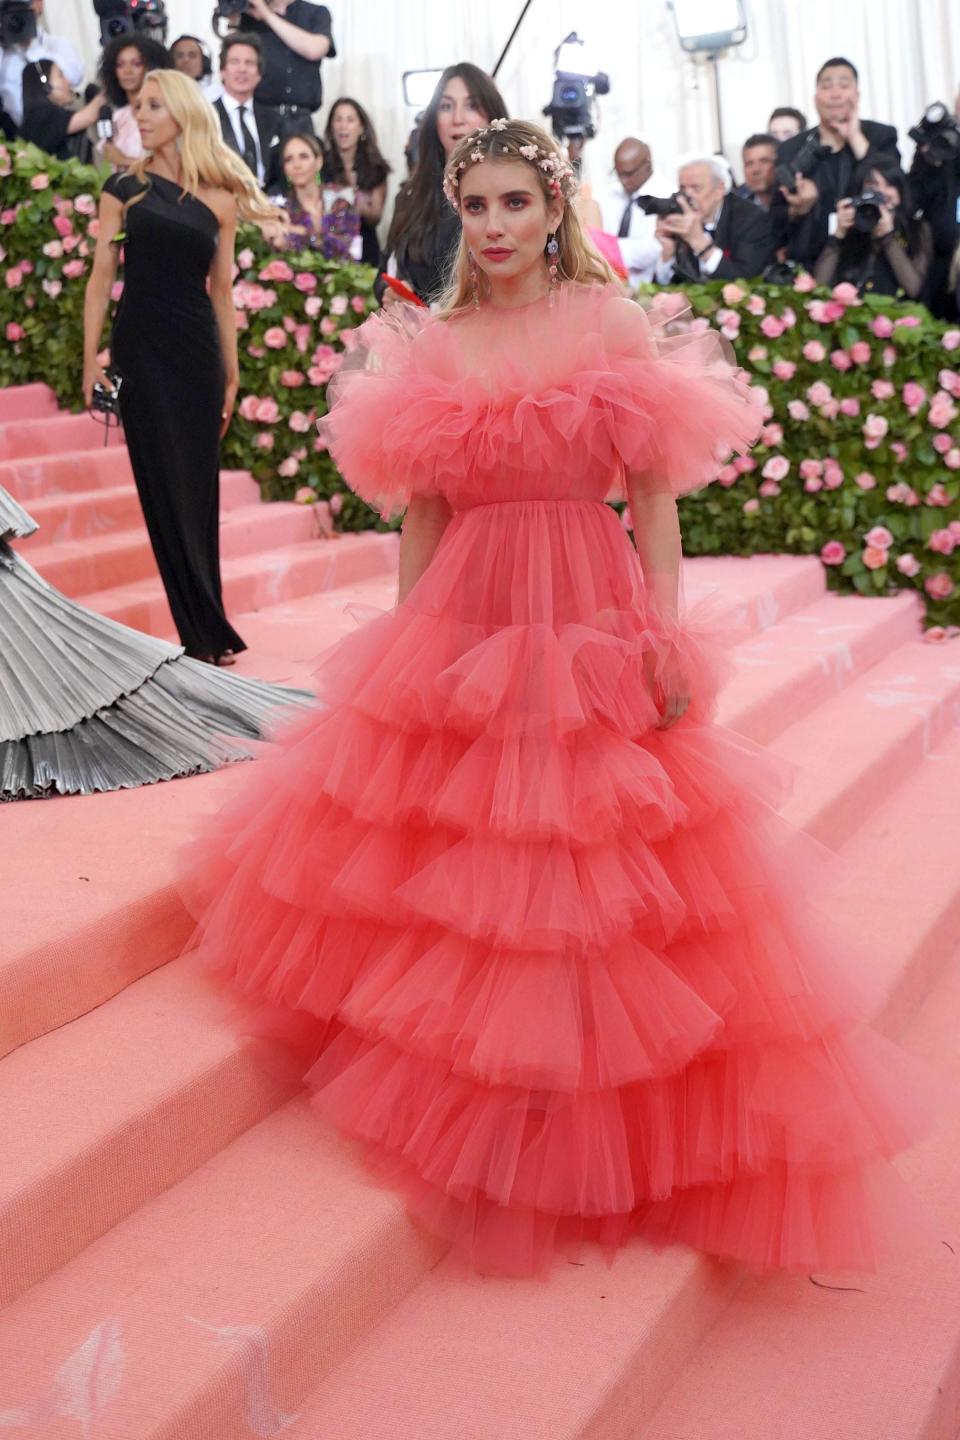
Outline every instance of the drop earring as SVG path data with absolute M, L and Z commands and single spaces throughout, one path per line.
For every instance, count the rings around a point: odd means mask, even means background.
M 478 269 L 473 251 L 468 249 L 473 299 L 473 304 L 475 309 L 480 309 L 479 288 Z
M 546 248 L 546 253 L 550 282 L 549 300 L 551 304 L 559 286 L 558 265 L 559 246 L 555 232 L 550 235 Z

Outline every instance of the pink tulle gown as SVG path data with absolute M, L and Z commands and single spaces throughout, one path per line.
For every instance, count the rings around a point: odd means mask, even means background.
M 806 856 L 769 804 L 780 774 L 756 748 L 707 722 L 713 684 L 701 647 L 654 612 L 635 551 L 607 498 L 628 471 L 675 493 L 707 483 L 730 448 L 748 448 L 760 424 L 756 406 L 711 331 L 661 341 L 641 307 L 603 288 L 574 287 L 522 310 L 472 309 L 450 321 L 396 312 L 370 320 L 334 392 L 327 437 L 347 483 L 387 514 L 417 495 L 444 495 L 454 512 L 432 562 L 407 599 L 328 651 L 317 674 L 322 709 L 299 722 L 190 856 L 203 869 L 200 962 L 263 1009 L 265 1029 L 297 1037 L 316 1111 L 362 1147 L 377 1176 L 403 1189 L 415 1219 L 453 1241 L 485 1273 L 541 1272 L 558 1244 L 595 1239 L 610 1254 L 631 1235 L 690 1245 L 761 1269 L 874 1268 L 909 1197 L 888 1160 L 927 1129 L 933 1103 L 910 1058 L 866 1027 L 863 977 L 805 915 Z M 695 701 L 680 724 L 660 730 L 652 690 L 669 670 L 688 675 Z

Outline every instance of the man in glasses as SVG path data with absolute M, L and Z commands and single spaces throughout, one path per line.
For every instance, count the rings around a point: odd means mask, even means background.
M 617 237 L 631 288 L 645 281 L 652 281 L 660 258 L 660 245 L 655 233 L 656 217 L 647 215 L 636 202 L 645 195 L 669 195 L 671 187 L 654 172 L 650 146 L 640 138 L 628 137 L 619 144 L 614 155 L 614 182 L 601 200 L 603 228 L 607 233 Z

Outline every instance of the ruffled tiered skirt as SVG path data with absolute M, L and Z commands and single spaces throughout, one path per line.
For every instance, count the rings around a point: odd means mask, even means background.
M 812 854 L 774 815 L 782 774 L 750 745 L 706 723 L 715 678 L 694 642 L 665 634 L 645 596 L 638 563 L 611 509 L 595 502 L 518 501 L 466 510 L 451 521 L 436 557 L 406 603 L 339 643 L 318 671 L 323 710 L 299 723 L 189 856 L 190 887 L 201 921 L 198 961 L 253 1002 L 248 1028 L 288 1040 L 321 1115 L 358 1142 L 378 1175 L 404 1190 L 415 1218 L 461 1247 L 482 1272 L 524 1274 L 541 1270 L 556 1244 L 593 1238 L 611 1252 L 631 1235 L 684 1243 L 762 1269 L 875 1268 L 910 1201 L 888 1160 L 924 1133 L 934 1109 L 926 1080 L 904 1053 L 864 1026 L 869 980 L 810 923 L 805 904 Z M 677 726 L 659 731 L 652 692 L 679 668 L 691 680 L 696 702 Z

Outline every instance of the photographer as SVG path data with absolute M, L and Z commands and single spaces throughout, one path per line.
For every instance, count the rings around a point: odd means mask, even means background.
M 840 200 L 830 223 L 835 227 L 813 269 L 817 282 L 828 287 L 844 281 L 854 284 L 861 291 L 916 300 L 921 294 L 929 271 L 933 250 L 933 240 L 929 224 L 915 215 L 908 182 L 893 157 L 880 156 L 866 167 L 862 194 Z
M 20 131 L 21 138 L 60 160 L 76 158 L 86 162 L 90 161 L 92 148 L 85 132 L 98 121 L 104 100 L 99 92 L 81 108 L 73 108 L 77 98 L 56 62 L 49 60 L 28 63 L 23 74 L 23 114 Z
M 0 105 L 16 125 L 20 126 L 23 116 L 23 74 L 28 64 L 44 60 L 55 61 L 72 91 L 80 88 L 84 78 L 83 62 L 73 45 L 63 37 L 52 35 L 43 28 L 43 0 L 0 0 L 0 41 L 3 47 L 0 51 Z M 27 37 L 24 43 L 16 43 L 15 36 L 22 34 Z
M 729 168 L 721 156 L 691 157 L 680 165 L 678 194 L 669 201 L 647 200 L 647 207 L 657 216 L 656 233 L 662 251 L 655 278 L 659 284 L 669 284 L 682 280 L 734 279 L 760 276 L 774 258 L 774 243 L 769 217 L 762 208 L 733 194 Z
M 248 0 L 247 8 L 239 20 L 240 30 L 255 33 L 262 42 L 264 58 L 263 75 L 255 96 L 257 103 L 279 110 L 285 119 L 284 130 L 313 130 L 312 116 L 322 105 L 321 62 L 326 58 L 333 58 L 337 52 L 333 41 L 331 16 L 327 7 L 307 0 Z
M 924 297 L 933 314 L 942 320 L 955 321 L 958 317 L 956 293 L 949 280 L 952 261 L 960 238 L 960 125 L 943 104 L 937 103 L 928 107 L 918 125 L 909 134 L 917 143 L 909 178 L 917 209 L 931 227 L 933 246 L 933 256 Z
M 858 71 L 851 61 L 837 56 L 823 63 L 817 75 L 815 102 L 820 124 L 780 145 L 778 174 L 782 188 L 771 209 L 777 243 L 786 245 L 788 258 L 812 268 L 827 241 L 829 219 L 840 199 L 850 194 L 856 168 L 879 154 L 889 154 L 900 164 L 895 127 L 859 118 Z

